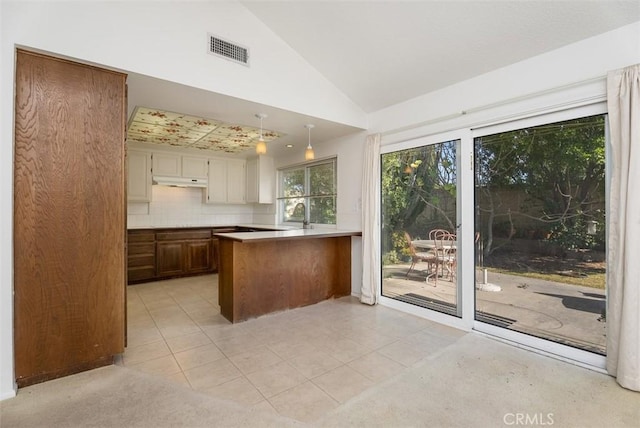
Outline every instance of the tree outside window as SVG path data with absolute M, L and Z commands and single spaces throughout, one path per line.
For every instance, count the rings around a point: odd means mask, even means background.
M 280 170 L 280 192 L 279 201 L 280 221 L 284 223 L 306 221 L 316 224 L 336 224 L 336 158 L 315 163 Z

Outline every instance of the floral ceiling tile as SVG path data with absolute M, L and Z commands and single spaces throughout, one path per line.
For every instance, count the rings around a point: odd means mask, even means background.
M 128 140 L 130 141 L 180 147 L 190 147 L 205 150 L 219 151 L 227 153 L 239 153 L 254 148 L 260 136 L 259 128 L 243 125 L 226 123 L 221 121 L 143 107 L 136 107 L 128 128 Z M 269 130 L 263 130 L 263 138 L 267 143 L 285 135 Z

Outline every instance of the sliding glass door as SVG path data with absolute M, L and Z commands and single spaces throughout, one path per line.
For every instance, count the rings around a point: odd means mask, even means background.
M 604 355 L 606 338 L 605 243 L 605 115 L 596 115 L 478 136 L 474 139 L 476 220 L 475 225 L 477 241 L 475 318 L 479 321 L 510 330 Z
M 606 118 L 603 104 L 594 105 L 398 143 L 383 148 L 381 156 L 381 303 L 465 329 L 472 329 L 593 366 L 603 367 L 606 337 L 606 164 Z
M 457 151 L 461 140 L 450 140 L 384 153 L 381 157 L 382 226 L 381 233 L 382 257 L 382 296 L 413 305 L 455 316 L 460 316 L 458 301 L 459 294 L 458 285 L 457 242 Z

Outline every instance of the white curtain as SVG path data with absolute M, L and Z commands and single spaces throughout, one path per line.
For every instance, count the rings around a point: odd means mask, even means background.
M 380 216 L 380 134 L 368 135 L 365 142 L 364 155 L 362 189 L 362 244 L 363 254 L 362 273 L 361 302 L 372 305 L 377 303 L 380 286 Z
M 640 64 L 608 73 L 607 89 L 612 165 L 608 210 L 609 228 L 607 247 L 608 252 L 607 287 L 608 291 L 607 308 L 607 369 L 610 374 L 616 377 L 619 384 L 625 388 L 640 391 L 640 192 L 638 188 L 640 184 Z

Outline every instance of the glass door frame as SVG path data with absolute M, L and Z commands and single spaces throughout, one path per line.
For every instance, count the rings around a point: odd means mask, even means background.
M 473 171 L 473 141 L 470 128 L 439 133 L 381 146 L 379 163 L 382 163 L 382 155 L 393 152 L 441 143 L 449 141 L 456 141 L 456 174 L 457 178 L 456 189 L 457 253 L 458 260 L 456 273 L 457 283 L 456 295 L 458 317 L 396 300 L 382 295 L 382 268 L 379 273 L 381 286 L 378 292 L 378 302 L 383 305 L 430 320 L 470 332 L 473 326 L 475 295 L 463 291 L 464 284 L 469 283 L 474 284 L 474 249 L 473 236 L 474 232 Z
M 606 357 L 598 354 L 492 325 L 475 320 L 476 283 L 474 235 L 475 231 L 475 191 L 474 138 L 533 126 L 607 113 L 606 103 L 601 100 L 578 106 L 565 106 L 556 110 L 532 113 L 488 123 L 470 128 L 457 129 L 384 145 L 380 149 L 380 164 L 383 154 L 448 141 L 459 140 L 456 147 L 457 183 L 457 195 L 456 200 L 458 231 L 457 300 L 459 317 L 446 314 L 395 300 L 382 295 L 382 265 L 379 273 L 381 286 L 378 292 L 378 302 L 385 306 L 466 331 L 473 331 L 496 340 L 597 371 L 605 372 Z M 608 160 L 610 151 L 608 133 L 608 124 L 605 120 L 606 146 L 606 157 Z M 609 162 L 607 159 L 607 190 L 610 174 Z M 383 233 L 379 227 L 378 233 Z

